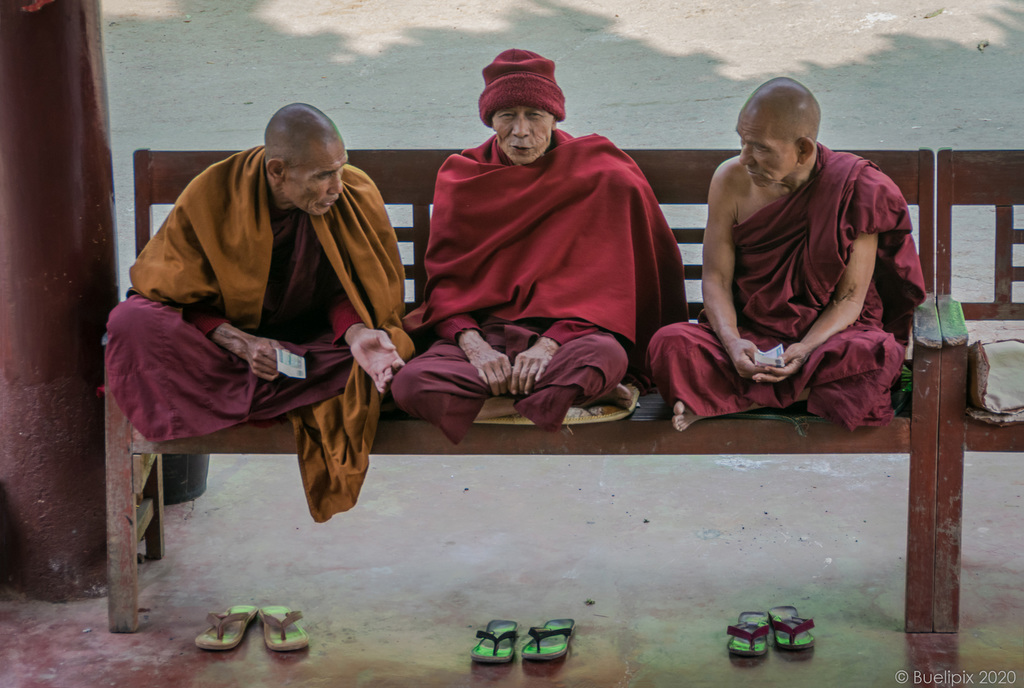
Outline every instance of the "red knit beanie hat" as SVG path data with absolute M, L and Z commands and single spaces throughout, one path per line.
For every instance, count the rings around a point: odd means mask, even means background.
M 520 106 L 531 106 L 547 111 L 559 122 L 565 119 L 565 97 L 554 78 L 555 63 L 534 52 L 511 48 L 499 54 L 492 63 L 483 69 L 485 88 L 479 99 L 480 116 L 485 125 L 491 126 L 494 113 L 505 108 Z

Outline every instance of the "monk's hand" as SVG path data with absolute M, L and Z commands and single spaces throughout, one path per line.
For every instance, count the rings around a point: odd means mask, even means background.
M 761 372 L 754 376 L 754 381 L 775 383 L 783 380 L 793 375 L 801 369 L 813 349 L 814 348 L 799 342 L 788 347 L 782 354 L 783 367 L 764 367 Z
M 765 371 L 764 367 L 755 363 L 756 346 L 753 342 L 737 337 L 725 345 L 726 350 L 732 361 L 736 372 L 743 378 L 758 381 L 756 376 Z
M 560 346 L 556 341 L 547 337 L 540 337 L 534 345 L 516 356 L 510 382 L 510 393 L 515 394 L 528 394 L 533 391 L 536 381 L 540 380 L 545 370 Z
M 512 368 L 508 357 L 504 354 L 497 351 L 486 342 L 478 330 L 468 329 L 459 334 L 457 342 L 467 356 L 470 363 L 476 368 L 481 379 L 489 387 L 493 397 L 509 393 L 509 381 L 512 374 Z
M 247 362 L 251 370 L 258 378 L 269 381 L 276 379 L 279 374 L 277 367 L 277 349 L 284 348 L 275 340 L 259 337 L 245 332 L 227 323 L 223 323 L 210 333 L 210 339 L 219 345 Z
M 405 364 L 386 331 L 369 328 L 359 322 L 347 330 L 344 337 L 356 362 L 370 377 L 378 391 L 382 394 L 386 392 L 395 374 Z

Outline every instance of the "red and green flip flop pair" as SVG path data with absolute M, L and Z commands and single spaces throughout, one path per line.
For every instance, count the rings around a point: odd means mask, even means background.
M 738 624 L 727 627 L 727 632 L 730 637 L 727 646 L 729 653 L 741 656 L 760 656 L 767 652 L 769 636 L 773 631 L 777 649 L 796 650 L 808 649 L 814 646 L 815 639 L 809 631 L 815 626 L 813 620 L 800 618 L 796 608 L 792 606 L 779 606 L 771 609 L 767 612 L 744 612 L 739 615 Z
M 565 655 L 575 626 L 574 619 L 557 619 L 546 622 L 543 626 L 530 628 L 528 634 L 531 639 L 522 648 L 522 658 L 529 660 L 551 660 Z M 513 661 L 518 624 L 514 621 L 502 620 L 493 620 L 488 623 L 486 630 L 477 631 L 476 637 L 481 641 L 471 650 L 471 658 L 475 661 L 485 663 L 504 663 Z

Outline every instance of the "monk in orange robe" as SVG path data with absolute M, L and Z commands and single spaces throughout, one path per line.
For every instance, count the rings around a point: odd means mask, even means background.
M 378 190 L 365 173 L 347 164 L 348 155 L 338 130 L 328 117 L 314 107 L 294 103 L 277 112 L 267 126 L 264 145 L 238 153 L 204 171 L 185 189 L 159 232 L 151 239 L 130 270 L 132 284 L 128 299 L 115 307 L 109 318 L 106 357 L 108 389 L 135 428 L 154 441 L 207 434 L 242 422 L 267 422 L 286 414 L 294 427 L 302 478 L 312 516 L 318 523 L 354 506 L 365 476 L 383 394 L 414 348 L 402 328 L 404 275 L 395 237 Z M 279 349 L 303 360 L 306 373 L 279 373 Z
M 782 408 L 806 399 L 808 411 L 850 429 L 858 426 L 887 424 L 894 417 L 889 395 L 903 362 L 914 308 L 923 301 L 925 285 L 913 240 L 908 207 L 897 186 L 872 163 L 850 154 L 834 152 L 816 142 L 821 108 L 809 90 L 791 79 L 778 78 L 758 87 L 738 116 L 741 155 L 722 164 L 712 179 L 704 244 L 702 285 L 705 308 L 697 322 L 666 326 L 654 336 L 648 355 L 658 389 L 673 406 L 673 423 L 678 431 L 703 418 L 761 407 Z M 776 360 L 765 360 L 763 354 L 781 344 L 783 350 Z

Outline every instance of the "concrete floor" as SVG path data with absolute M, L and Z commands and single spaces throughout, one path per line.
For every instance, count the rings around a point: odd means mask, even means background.
M 308 517 L 294 458 L 267 456 L 212 457 L 207 493 L 192 502 L 167 507 L 167 557 L 141 565 L 141 627 L 135 635 L 108 634 L 105 599 L 58 604 L 6 599 L 0 607 L 0 686 L 6 688 L 123 686 L 211 688 L 233 686 L 427 687 L 486 686 L 560 686 L 576 688 L 715 686 L 898 686 L 900 670 L 909 672 L 909 685 L 980 684 L 986 671 L 1006 685 L 1024 685 L 1024 672 L 1020 454 L 970 454 L 966 469 L 961 633 L 954 635 L 904 635 L 902 629 L 908 459 L 902 455 L 757 457 L 375 457 L 359 506 L 319 526 Z M 257 621 L 239 648 L 227 653 L 203 652 L 193 645 L 208 612 L 236 604 L 283 604 L 304 611 L 310 649 L 281 655 L 267 650 Z M 474 664 L 468 659 L 475 632 L 493 618 L 517 619 L 521 630 L 557 617 L 575 617 L 578 629 L 567 658 L 549 663 Z M 804 653 L 770 652 L 761 658 L 741 659 L 727 655 L 725 628 L 739 612 L 789 603 L 816 620 L 817 647 Z

